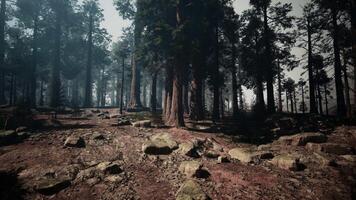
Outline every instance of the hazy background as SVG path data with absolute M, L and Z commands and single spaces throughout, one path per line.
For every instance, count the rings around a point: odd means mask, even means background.
M 122 28 L 129 26 L 131 22 L 127 20 L 124 20 L 120 17 L 113 4 L 113 0 L 100 0 L 101 6 L 104 10 L 105 21 L 101 24 L 105 27 L 112 36 L 112 41 L 117 41 L 120 36 L 122 36 Z M 278 2 L 287 3 L 292 3 L 293 9 L 291 15 L 298 17 L 302 16 L 302 7 L 310 0 L 272 0 L 273 4 Z M 250 8 L 249 0 L 234 0 L 234 7 L 239 15 L 245 10 Z M 290 72 L 286 72 L 287 77 L 292 77 L 296 82 L 302 77 L 300 76 L 302 71 L 300 67 Z M 306 52 L 302 49 L 298 48 L 293 48 L 293 52 L 297 57 L 299 59 Z M 254 95 L 252 95 L 252 91 L 246 91 L 246 103 L 250 103 Z M 303 78 L 308 79 L 305 74 Z

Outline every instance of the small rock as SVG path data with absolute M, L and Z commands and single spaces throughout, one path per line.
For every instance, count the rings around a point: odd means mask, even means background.
M 105 162 L 98 164 L 97 167 L 98 170 L 106 174 L 118 174 L 122 172 L 123 171 L 117 163 L 108 162 Z
M 204 154 L 205 157 L 210 158 L 216 159 L 217 158 L 221 155 L 220 154 L 212 150 L 207 150 Z
M 83 138 L 81 137 L 73 136 L 71 136 L 67 138 L 64 145 L 68 147 L 72 147 L 81 148 L 85 147 L 85 142 Z
M 271 152 L 265 151 L 254 151 L 253 149 L 249 148 L 234 148 L 229 151 L 229 155 L 230 155 L 232 159 L 236 159 L 242 162 L 247 163 L 254 162 L 258 162 L 261 160 L 265 159 L 269 159 L 273 158 L 273 154 Z
M 179 145 L 179 147 L 178 151 L 180 154 L 195 158 L 196 158 L 200 157 L 195 146 L 192 142 L 185 142 L 187 143 L 183 143 Z
M 25 132 L 27 129 L 27 127 L 19 127 L 16 129 L 16 133 Z
M 153 136 L 147 141 L 143 143 L 142 149 L 144 153 L 152 155 L 167 155 L 173 152 L 173 150 L 177 149 L 179 147 L 178 146 L 177 142 L 172 139 L 170 135 L 166 133 L 161 133 L 163 134 L 158 134 Z
M 98 133 L 94 133 L 93 135 L 93 139 L 96 140 L 104 140 L 105 138 L 103 134 Z
M 308 143 L 323 143 L 327 141 L 327 137 L 323 134 L 319 133 L 315 133 L 311 132 L 312 133 L 303 133 L 295 135 L 289 136 L 284 136 L 279 138 L 276 142 L 283 145 L 304 146 Z
M 315 143 L 308 143 L 306 146 L 306 148 L 312 151 L 318 152 L 329 153 L 329 154 L 342 155 L 353 154 L 352 149 L 350 146 L 342 144 L 328 143 L 319 144 Z
M 35 190 L 42 194 L 47 195 L 51 195 L 55 194 L 71 185 L 71 183 L 69 179 L 53 178 L 44 178 L 35 183 Z
M 111 175 L 107 177 L 106 176 L 105 180 L 112 183 L 117 183 L 122 181 L 123 179 L 124 178 L 118 175 Z
M 149 120 L 142 120 L 144 121 L 140 121 L 132 123 L 133 128 L 134 127 L 138 127 L 147 128 L 151 127 L 151 121 Z
M 209 199 L 202 189 L 199 184 L 192 180 L 188 180 L 181 186 L 176 195 L 176 200 L 207 200 Z
M 179 171 L 183 174 L 190 178 L 195 177 L 199 177 L 202 168 L 202 164 L 196 161 L 184 161 L 180 164 Z
M 230 162 L 227 156 L 219 156 L 218 159 L 218 163 L 226 163 Z
M 343 155 L 341 156 L 340 157 L 352 163 L 356 164 L 356 155 Z
M 297 171 L 301 170 L 303 165 L 300 162 L 300 157 L 295 155 L 281 155 L 274 157 L 271 161 L 272 164 L 280 168 L 293 171 Z

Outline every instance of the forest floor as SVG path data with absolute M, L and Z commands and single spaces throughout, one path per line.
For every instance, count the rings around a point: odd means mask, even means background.
M 2 138 L 17 137 L 7 143 L 3 142 L 0 147 L 0 199 L 8 200 L 25 199 L 79 199 L 83 200 L 100 199 L 131 199 L 154 200 L 185 199 L 215 199 L 219 200 L 240 199 L 318 199 L 324 200 L 333 199 L 356 199 L 356 159 L 355 155 L 356 141 L 356 127 L 343 126 L 279 138 L 284 127 L 274 128 L 273 136 L 262 134 L 250 134 L 241 129 L 224 129 L 223 125 L 214 125 L 209 122 L 203 122 L 199 125 L 188 123 L 185 129 L 170 128 L 163 126 L 157 118 L 148 124 L 123 125 L 130 121 L 139 121 L 150 117 L 147 113 L 129 114 L 125 117 L 115 114 L 116 110 L 108 109 L 106 110 L 88 110 L 84 113 L 75 115 L 71 114 L 58 115 L 56 120 L 48 120 L 49 116 L 37 114 L 35 119 L 45 122 L 41 128 L 34 130 L 20 128 L 15 132 L 2 132 Z M 246 122 L 252 131 L 262 129 Z

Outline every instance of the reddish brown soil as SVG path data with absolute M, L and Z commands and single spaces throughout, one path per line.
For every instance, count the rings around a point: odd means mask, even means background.
M 20 143 L 8 146 L 0 147 L 0 171 L 10 172 L 21 174 L 24 178 L 19 177 L 19 187 L 25 189 L 23 199 L 76 199 L 80 200 L 115 199 L 167 200 L 175 199 L 175 194 L 185 179 L 178 171 L 179 163 L 184 160 L 193 160 L 175 152 L 167 156 L 145 156 L 141 149 L 142 143 L 150 136 L 157 133 L 165 132 L 169 133 L 179 142 L 200 138 L 213 138 L 223 147 L 225 155 L 230 148 L 247 144 L 235 144 L 230 137 L 219 134 L 204 133 L 172 128 L 153 128 L 145 129 L 128 126 L 120 127 L 111 126 L 118 119 L 105 119 L 75 120 L 69 119 L 64 116 L 59 116 L 62 126 L 49 130 L 34 131 L 31 137 Z M 218 164 L 215 159 L 199 158 L 211 175 L 206 179 L 197 180 L 211 199 L 223 200 L 234 199 L 320 199 L 324 200 L 333 199 L 355 199 L 355 168 L 353 164 L 348 163 L 335 166 L 308 166 L 306 170 L 299 172 L 293 172 L 277 168 L 266 162 L 257 165 L 245 164 L 235 161 L 228 163 Z M 81 170 L 87 168 L 89 162 L 115 161 L 116 160 L 123 160 L 124 179 L 120 182 L 113 184 L 100 180 L 95 185 L 90 185 L 86 182 L 72 183 L 71 186 L 51 196 L 42 195 L 36 192 L 30 187 L 25 187 L 37 177 L 40 172 L 53 168 L 59 168 L 79 163 Z M 355 127 L 342 127 L 331 135 L 329 140 L 356 145 L 350 138 L 355 138 Z M 71 135 L 82 136 L 86 142 L 86 148 L 67 148 L 63 146 L 65 139 Z M 93 132 L 98 132 L 104 135 L 106 139 L 100 142 L 90 139 Z

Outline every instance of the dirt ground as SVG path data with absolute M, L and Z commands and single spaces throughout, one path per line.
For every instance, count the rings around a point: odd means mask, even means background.
M 350 200 L 356 198 L 356 175 L 355 160 L 345 160 L 341 155 L 322 154 L 331 164 L 323 165 L 313 160 L 314 153 L 302 146 L 285 146 L 276 150 L 270 149 L 275 156 L 282 153 L 292 154 L 296 152 L 310 158 L 311 162 L 305 162 L 305 170 L 293 171 L 279 168 L 267 160 L 256 163 L 244 163 L 230 158 L 228 154 L 229 150 L 236 147 L 248 147 L 254 144 L 236 142 L 236 136 L 244 134 L 236 132 L 233 136 L 218 133 L 207 133 L 198 130 L 170 128 L 157 126 L 146 128 L 137 128 L 130 125 L 122 126 L 116 126 L 118 119 L 114 117 L 106 119 L 101 117 L 91 116 L 84 118 L 79 117 L 75 118 L 69 115 L 59 115 L 57 124 L 50 124 L 46 129 L 29 131 L 29 137 L 20 142 L 0 147 L 0 199 L 8 200 L 17 199 L 52 199 L 59 200 L 76 199 L 80 200 L 115 199 L 165 200 L 176 199 L 176 194 L 180 187 L 187 178 L 179 170 L 180 163 L 189 160 L 199 161 L 210 174 L 204 178 L 193 178 L 199 184 L 210 199 L 219 200 L 246 199 L 311 199 L 330 200 L 335 199 Z M 217 159 L 204 156 L 197 158 L 187 156 L 175 151 L 167 155 L 148 155 L 143 152 L 142 145 L 152 136 L 161 133 L 167 133 L 177 142 L 182 143 L 196 139 L 204 140 L 208 138 L 220 145 L 224 150 L 219 154 L 228 157 L 231 162 L 219 163 Z M 58 174 L 62 171 L 73 176 L 68 183 L 53 194 L 44 194 L 38 191 L 38 182 L 48 175 Z M 91 176 L 86 180 L 78 178 L 80 173 L 102 162 L 119 162 L 122 172 L 114 177 L 109 175 Z M 356 143 L 356 127 L 342 126 L 335 129 L 328 136 L 328 142 L 349 145 L 354 151 Z M 85 142 L 85 148 L 75 148 L 63 146 L 68 136 L 81 136 Z M 94 139 L 99 135 L 104 137 L 100 139 Z M 46 115 L 37 117 L 42 118 L 46 119 Z

